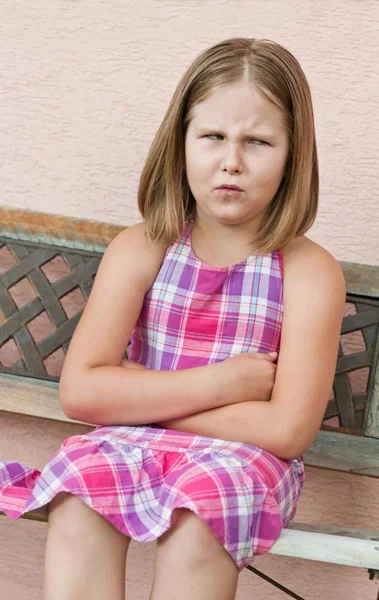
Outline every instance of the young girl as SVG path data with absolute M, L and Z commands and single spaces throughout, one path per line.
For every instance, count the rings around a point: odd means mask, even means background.
M 239 572 L 259 554 L 267 552 L 293 517 L 304 480 L 303 455 L 320 427 L 333 383 L 346 290 L 341 268 L 329 253 L 304 235 L 315 220 L 318 200 L 318 167 L 312 106 L 308 84 L 296 59 L 282 46 L 267 40 L 229 39 L 206 50 L 191 65 L 179 83 L 150 151 L 141 176 L 138 200 L 144 222 L 125 229 L 110 244 L 101 262 L 90 297 L 70 344 L 60 381 L 60 401 L 67 416 L 97 425 L 93 431 L 66 439 L 41 472 L 6 461 L 0 467 L 0 508 L 12 519 L 49 503 L 49 524 L 45 568 L 45 599 L 124 599 L 125 561 L 130 539 L 158 542 L 151 600 L 232 600 L 235 596 Z M 130 340 L 129 361 L 121 360 Z

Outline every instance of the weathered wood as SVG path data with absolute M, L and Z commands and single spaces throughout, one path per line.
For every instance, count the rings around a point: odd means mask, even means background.
M 30 242 L 40 245 L 53 245 L 93 252 L 103 253 L 114 237 L 126 227 L 90 220 L 66 217 L 44 213 L 0 207 L 0 237 L 4 237 L 10 240 Z
M 64 413 L 59 402 L 58 387 L 58 383 L 44 380 L 4 374 L 0 374 L 0 411 L 4 411 L 13 413 L 26 415 L 59 421 L 74 423 L 79 423 L 79 421 L 69 419 Z
M 269 552 L 272 554 L 318 561 L 335 564 L 379 570 L 379 545 L 377 541 L 372 540 L 352 538 L 345 536 L 296 530 L 289 529 L 285 529 L 279 538 L 272 547 Z
M 295 531 L 305 531 L 311 533 L 318 533 L 342 536 L 357 539 L 362 539 L 379 542 L 379 531 L 341 527 L 325 525 L 303 523 L 294 521 L 289 524 L 288 529 Z M 48 506 L 43 507 L 26 513 L 20 518 L 43 522 L 48 522 Z M 0 516 L 5 514 L 0 510 Z
M 37 245 L 53 245 L 93 252 L 103 253 L 110 242 L 118 233 L 127 227 L 85 219 L 79 219 L 39 212 L 14 209 L 2 206 L 0 210 L 0 236 L 11 240 L 31 242 Z M 339 261 L 346 280 L 348 293 L 367 296 L 379 299 L 379 266 Z
M 304 461 L 306 465 L 374 477 L 379 477 L 379 445 L 377 439 L 360 436 L 356 436 L 328 431 L 321 430 L 318 433 L 314 442 L 304 456 Z
M 48 508 L 47 506 L 43 506 L 43 507 L 26 513 L 19 518 L 35 521 L 42 522 L 48 522 Z M 3 512 L 0 509 L 0 516 L 5 516 Z
M 379 298 L 379 265 L 376 266 L 357 263 L 353 263 L 342 261 L 338 261 L 343 271 L 349 293 L 377 298 Z
M 357 567 L 379 569 L 379 531 L 372 531 L 292 522 L 288 529 L 284 529 L 279 538 L 268 552 L 278 555 Z M 48 508 L 45 506 L 40 509 L 27 513 L 20 518 L 43 522 L 48 522 Z M 0 511 L 0 515 L 5 514 Z
M 370 405 L 368 416 L 367 427 L 365 434 L 374 438 L 379 438 L 379 360 L 376 369 L 374 383 Z
M 302 523 L 293 521 L 289 524 L 289 529 L 293 530 L 297 530 L 334 535 L 344 536 L 359 539 L 364 539 L 379 542 L 379 531 L 373 530 L 360 529 L 343 527 L 326 525 Z

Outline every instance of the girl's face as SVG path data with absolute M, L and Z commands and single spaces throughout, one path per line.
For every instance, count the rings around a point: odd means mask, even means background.
M 250 232 L 256 232 L 264 211 L 274 196 L 282 180 L 289 148 L 289 141 L 281 111 L 249 84 L 239 82 L 218 88 L 204 101 L 193 107 L 185 139 L 186 174 L 191 191 L 196 201 L 196 214 L 204 222 L 215 222 L 225 225 L 241 225 L 248 226 Z M 224 185 L 234 185 L 242 189 L 238 192 L 218 189 Z

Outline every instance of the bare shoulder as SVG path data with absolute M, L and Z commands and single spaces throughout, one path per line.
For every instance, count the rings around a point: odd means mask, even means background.
M 134 271 L 139 273 L 141 280 L 145 282 L 148 287 L 160 266 L 167 248 L 167 243 L 149 240 L 146 231 L 146 225 L 144 221 L 128 227 L 115 236 L 107 248 L 103 258 L 102 263 L 118 263 L 119 267 L 127 266 L 129 271 Z
M 136 247 L 138 251 L 142 251 L 152 255 L 151 256 L 164 254 L 167 247 L 167 243 L 156 241 L 149 241 L 147 234 L 146 224 L 144 221 L 128 227 L 119 232 L 111 242 L 109 246 L 121 248 L 125 246 Z
M 284 276 L 283 281 L 285 293 L 289 294 L 292 290 L 298 296 L 299 288 L 308 289 L 315 295 L 327 293 L 344 297 L 346 293 L 346 284 L 342 269 L 335 257 L 327 250 L 309 238 L 304 235 L 296 238 L 283 249 L 283 254 Z

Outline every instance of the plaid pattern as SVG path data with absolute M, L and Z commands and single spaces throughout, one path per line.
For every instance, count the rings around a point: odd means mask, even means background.
M 204 520 L 241 570 L 253 561 L 253 556 L 267 552 L 293 517 L 304 480 L 303 459 L 284 461 L 255 446 L 158 428 L 150 424 L 145 426 L 101 426 L 86 434 L 68 437 L 50 459 L 42 472 L 8 461 L 0 463 L 0 509 L 12 519 L 47 504 L 62 490 L 75 494 L 123 533 L 139 541 L 153 541 L 170 527 L 173 509 L 181 507 L 190 509 Z M 192 221 L 188 221 L 181 239 L 168 248 L 156 280 L 146 296 L 143 309 L 132 336 L 130 358 L 152 369 L 174 370 L 220 361 L 240 352 L 279 350 L 282 315 L 282 256 L 278 251 L 264 257 L 251 257 L 231 267 L 214 267 L 203 263 L 194 256 L 191 246 Z
M 131 339 L 130 359 L 156 370 L 175 370 L 204 365 L 224 360 L 239 353 L 253 351 L 265 353 L 279 349 L 283 308 L 282 303 L 282 254 L 277 252 L 261 257 L 253 256 L 231 267 L 217 267 L 204 264 L 196 258 L 192 250 L 191 237 L 193 221 L 189 220 L 181 241 L 168 248 L 160 270 L 154 283 L 146 296 L 143 308 Z

